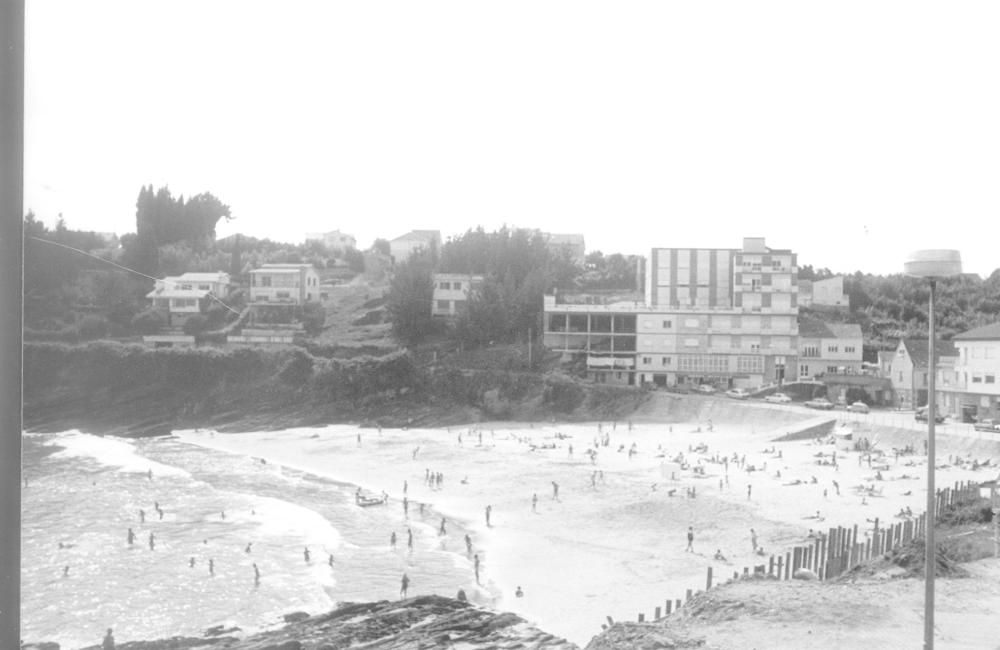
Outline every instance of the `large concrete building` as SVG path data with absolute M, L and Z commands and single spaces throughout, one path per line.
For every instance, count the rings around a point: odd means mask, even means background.
M 963 421 L 969 422 L 985 418 L 1000 419 L 1000 323 L 994 323 L 956 335 L 952 340 L 958 353 L 950 367 L 943 364 L 939 369 L 937 389 L 938 403 L 943 412 Z
M 709 383 L 722 387 L 756 387 L 795 377 L 797 349 L 796 255 L 790 251 L 766 248 L 763 238 L 745 238 L 741 249 L 655 248 L 647 261 L 645 303 L 626 302 L 598 305 L 547 296 L 545 300 L 545 345 L 570 357 L 584 357 L 588 373 L 595 381 L 628 384 L 684 385 Z

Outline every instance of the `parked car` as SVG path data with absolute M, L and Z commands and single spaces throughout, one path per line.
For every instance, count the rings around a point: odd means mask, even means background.
M 928 420 L 927 406 L 924 406 L 917 409 L 915 413 L 915 420 L 923 422 L 927 422 Z M 935 413 L 935 423 L 943 423 L 946 417 L 943 413 Z
M 735 399 L 744 399 L 742 400 L 749 399 L 750 393 L 747 389 L 741 388 L 735 388 L 728 390 L 725 394 L 729 397 Z
M 804 402 L 805 406 L 811 408 L 825 410 L 830 410 L 834 408 L 834 404 L 828 400 L 824 398 L 818 398 Z
M 862 413 L 866 414 L 870 412 L 869 406 L 863 402 L 859 401 L 856 401 L 847 406 L 847 411 L 851 412 Z
M 709 384 L 701 384 L 696 387 L 696 392 L 707 394 L 714 394 L 716 391 L 715 387 Z
M 777 403 L 787 403 L 792 401 L 788 395 L 784 393 L 777 392 L 764 397 L 764 401 L 768 402 Z
M 974 429 L 979 431 L 1000 432 L 1000 420 L 986 418 L 978 421 L 974 423 Z

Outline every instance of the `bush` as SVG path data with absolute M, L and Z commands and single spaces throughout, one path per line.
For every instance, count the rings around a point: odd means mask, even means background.
M 850 404 L 856 402 L 862 402 L 870 407 L 873 401 L 870 395 L 864 389 L 857 387 L 851 387 L 847 389 L 845 396 L 847 404 Z
M 315 335 L 321 332 L 325 324 L 326 316 L 325 308 L 319 302 L 308 302 L 303 305 L 301 318 L 305 331 L 310 335 Z
M 190 336 L 196 336 L 202 332 L 207 328 L 209 322 L 208 317 L 201 314 L 194 314 L 186 320 L 182 328 L 184 333 Z
M 166 320 L 160 311 L 152 309 L 148 309 L 136 315 L 131 321 L 131 326 L 134 331 L 140 334 L 154 334 L 166 325 Z
M 80 336 L 84 339 L 95 339 L 105 337 L 108 331 L 108 322 L 104 317 L 93 315 L 88 315 L 81 320 L 78 326 Z

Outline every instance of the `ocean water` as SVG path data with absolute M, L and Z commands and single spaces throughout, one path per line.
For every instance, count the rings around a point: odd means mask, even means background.
M 282 623 L 282 615 L 293 611 L 322 612 L 341 602 L 398 598 L 402 573 L 409 574 L 412 594 L 433 593 L 452 595 L 473 580 L 461 539 L 465 531 L 454 521 L 447 539 L 436 536 L 437 515 L 429 507 L 423 515 L 412 503 L 406 519 L 400 502 L 363 509 L 354 504 L 354 486 L 244 456 L 202 448 L 170 438 L 132 440 L 71 432 L 23 435 L 23 472 L 29 484 L 22 491 L 21 634 L 24 641 L 56 641 L 65 649 L 97 644 L 110 626 L 119 642 L 198 634 L 215 625 L 236 626 L 248 631 Z M 407 550 L 407 527 L 414 533 L 414 551 Z M 132 546 L 126 540 L 130 526 L 136 536 Z M 398 536 L 395 550 L 389 544 L 392 531 Z M 262 575 L 255 584 L 254 562 Z

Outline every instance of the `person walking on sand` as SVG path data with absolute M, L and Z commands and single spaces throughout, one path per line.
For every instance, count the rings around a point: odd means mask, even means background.
M 130 547 L 134 544 L 135 537 L 136 537 L 132 529 L 133 528 L 128 528 L 127 537 L 127 542 Z
M 485 511 L 485 518 L 487 527 L 491 527 L 491 516 L 492 506 L 487 504 Z
M 145 523 L 145 512 L 143 509 L 139 509 L 140 523 Z
M 534 493 L 532 499 L 532 512 L 537 512 L 537 493 Z
M 477 553 L 474 556 L 474 567 L 475 577 L 477 585 L 481 584 L 480 583 L 480 561 Z
M 211 576 L 214 576 L 214 559 L 209 558 L 209 571 Z
M 408 482 L 405 480 L 404 479 L 403 490 L 404 495 L 406 495 L 408 491 Z
M 410 581 L 406 573 L 404 573 L 401 580 L 400 598 L 405 599 L 407 594 L 408 586 Z
M 260 580 L 260 572 L 258 567 L 256 563 L 253 563 L 253 566 L 255 577 L 254 579 L 256 584 L 259 584 Z
M 390 538 L 390 544 L 391 548 L 395 549 L 396 547 L 397 537 L 395 531 L 392 531 Z
M 553 497 L 552 497 L 554 500 L 558 500 L 558 496 L 559 486 L 555 481 L 552 481 L 553 491 Z
M 189 568 L 193 568 L 195 565 L 195 559 L 193 556 L 189 558 Z
M 116 647 L 112 628 L 108 628 L 106 634 L 103 639 L 101 647 L 101 650 L 115 650 Z
M 446 518 L 442 516 L 441 520 L 438 535 L 442 536 L 446 534 Z
M 155 537 L 153 533 L 151 532 L 149 536 L 148 545 L 149 543 L 149 549 L 151 550 L 155 550 Z
M 693 547 L 694 534 L 693 527 L 689 526 L 687 533 L 687 543 L 686 552 L 694 552 Z
M 747 489 L 747 500 L 751 500 L 752 485 L 748 484 Z
M 407 530 L 408 538 L 407 542 L 408 550 L 412 552 L 413 546 L 413 536 L 412 531 L 409 527 Z
M 752 527 L 750 530 L 752 547 L 753 551 L 756 551 L 758 547 L 758 538 L 755 531 Z
M 245 549 L 245 553 L 249 554 L 251 552 L 252 542 L 250 542 L 246 545 Z
M 404 495 L 403 504 L 404 512 L 404 516 L 408 518 L 408 498 Z
M 311 562 L 310 561 L 310 552 L 307 546 L 306 548 L 305 546 L 303 555 L 304 557 L 304 561 L 307 563 Z

